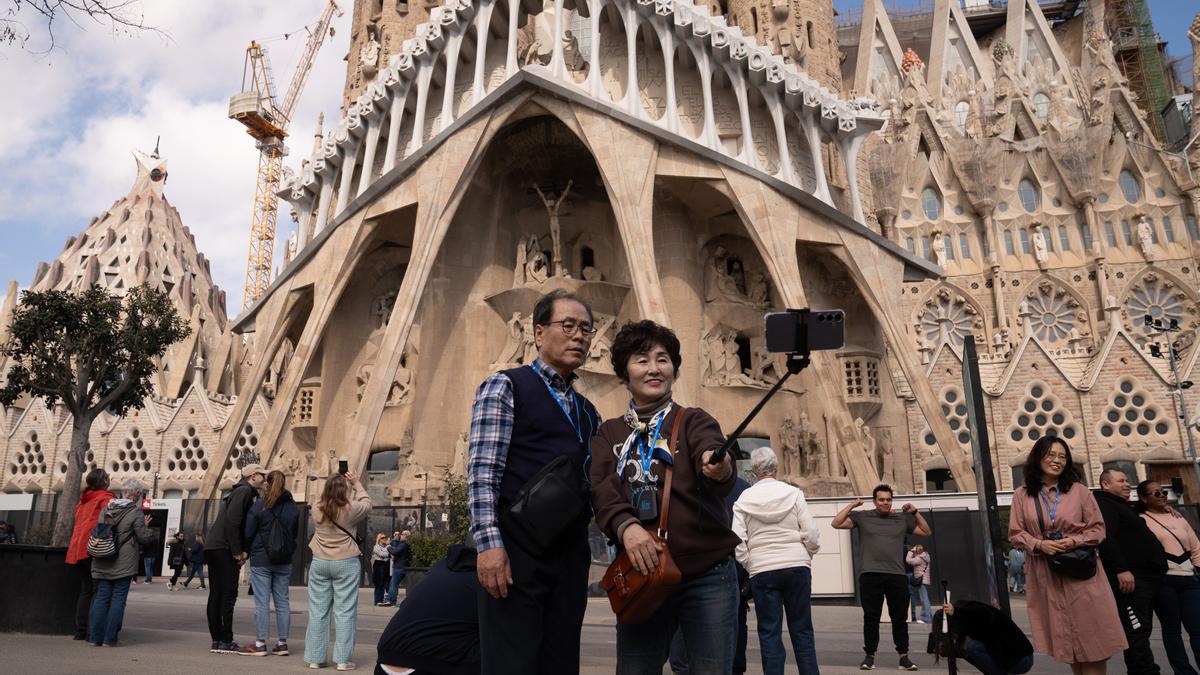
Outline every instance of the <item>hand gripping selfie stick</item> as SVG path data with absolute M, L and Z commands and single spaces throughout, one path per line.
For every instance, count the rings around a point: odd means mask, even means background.
M 729 436 L 723 445 L 712 454 L 708 464 L 718 464 L 724 461 L 726 455 L 736 442 L 739 437 L 771 398 L 777 393 L 790 376 L 799 373 L 810 364 L 810 353 L 806 350 L 798 353 L 788 353 L 787 358 L 787 372 L 778 380 L 734 431 Z
M 813 310 L 805 308 L 767 314 L 764 318 L 766 349 L 772 353 L 786 353 L 786 371 L 769 390 L 718 450 L 712 454 L 708 464 L 720 464 L 739 437 L 771 398 L 776 394 L 790 377 L 810 365 L 811 352 L 815 350 L 835 350 L 844 347 L 845 314 L 841 309 Z

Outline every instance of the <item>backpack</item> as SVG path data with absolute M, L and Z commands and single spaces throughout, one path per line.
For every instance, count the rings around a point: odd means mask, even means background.
M 264 512 L 270 512 L 273 520 L 264 543 L 268 560 L 273 564 L 285 564 L 292 562 L 296 544 L 295 539 L 288 533 L 286 528 L 278 519 L 273 509 L 264 509 Z
M 94 559 L 105 560 L 117 558 L 120 548 L 129 540 L 128 536 L 119 543 L 116 538 L 116 528 L 114 524 L 105 522 L 98 522 L 91 532 L 86 547 L 88 555 Z

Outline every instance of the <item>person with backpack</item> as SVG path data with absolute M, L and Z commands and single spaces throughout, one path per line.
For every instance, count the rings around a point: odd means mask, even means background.
M 359 582 L 362 574 L 361 544 L 353 530 L 369 514 L 372 507 L 372 500 L 354 472 L 329 476 L 312 513 L 315 531 L 309 545 L 313 555 L 308 577 L 309 617 L 306 633 L 304 660 L 309 668 L 322 668 L 328 654 L 331 614 L 336 624 L 336 641 L 332 652 L 337 671 L 355 670 L 356 666 L 351 659 L 355 641 Z
M 245 538 L 250 548 L 250 579 L 255 605 L 256 638 L 254 643 L 243 648 L 239 653 L 252 656 L 265 656 L 269 654 L 284 656 L 289 654 L 287 642 L 290 624 L 289 586 L 297 540 L 300 510 L 286 486 L 286 476 L 280 471 L 274 470 L 267 476 L 264 498 L 253 505 L 246 518 Z M 269 636 L 270 604 L 273 599 L 279 639 L 269 652 L 265 642 Z
M 88 639 L 96 646 L 115 647 L 122 622 L 131 581 L 139 572 L 139 546 L 149 547 L 155 543 L 157 537 L 150 528 L 151 516 L 141 510 L 139 503 L 146 491 L 144 485 L 136 478 L 127 478 L 122 484 L 122 497 L 109 500 L 89 538 L 87 550 L 92 559 L 91 571 L 95 584 L 95 596 L 90 612 Z
M 205 565 L 204 550 L 205 542 L 203 534 L 197 532 L 194 537 L 194 542 L 191 547 L 188 558 L 189 570 L 189 577 L 183 581 L 182 587 L 186 589 L 193 578 L 198 576 L 201 590 L 206 590 L 204 566 Z
M 170 580 L 167 588 L 172 591 L 176 590 L 178 580 L 182 573 L 186 563 L 187 555 L 185 537 L 182 531 L 179 531 L 174 534 L 169 544 L 168 555 L 168 565 L 173 571 L 173 575 Z
M 233 639 L 233 615 L 237 597 L 239 568 L 248 560 L 249 552 L 244 532 L 247 515 L 258 495 L 258 490 L 265 482 L 266 472 L 260 464 L 249 464 L 241 469 L 242 478 L 221 501 L 220 511 L 209 532 L 209 537 L 204 550 L 205 561 L 209 568 L 211 587 L 207 605 L 207 617 L 212 645 L 209 652 L 232 654 L 239 653 L 242 649 Z
M 75 510 L 74 526 L 66 557 L 66 563 L 74 566 L 80 584 L 80 593 L 77 601 L 74 639 L 81 640 L 88 639 L 90 609 L 95 595 L 95 587 L 91 572 L 91 558 L 87 551 L 87 543 L 93 530 L 109 501 L 116 496 L 109 490 L 110 478 L 105 469 L 95 468 L 88 473 L 85 480 L 85 489 Z

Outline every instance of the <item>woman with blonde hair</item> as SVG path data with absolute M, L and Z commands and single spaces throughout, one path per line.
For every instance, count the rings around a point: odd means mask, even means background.
M 244 535 L 250 549 L 250 582 L 255 603 L 256 641 L 242 649 L 240 653 L 253 656 L 289 655 L 287 641 L 290 625 L 289 582 L 292 574 L 294 553 L 298 536 L 299 508 L 290 492 L 286 488 L 286 475 L 274 469 L 268 475 L 264 485 L 264 498 L 255 502 L 247 515 Z M 272 599 L 275 606 L 278 640 L 269 653 L 265 642 L 269 636 L 270 606 Z M 282 537 L 273 537 L 273 532 L 277 524 L 282 528 Z
M 323 667 L 327 655 L 330 618 L 331 613 L 337 630 L 333 656 L 338 671 L 354 670 L 356 666 L 350 659 L 354 648 L 357 613 L 357 590 L 361 574 L 360 543 L 352 531 L 369 513 L 373 505 L 364 487 L 353 472 L 333 475 L 327 480 L 312 515 L 316 528 L 309 545 L 313 555 L 308 578 L 309 612 L 304 659 L 310 669 Z
M 383 532 L 378 532 L 372 552 L 372 576 L 374 587 L 374 601 L 376 606 L 387 606 L 384 601 L 386 596 L 388 584 L 390 580 L 390 554 L 388 550 L 389 536 Z

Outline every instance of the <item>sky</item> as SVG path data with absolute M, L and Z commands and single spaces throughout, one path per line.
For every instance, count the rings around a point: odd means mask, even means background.
M 88 222 L 129 192 L 137 173 L 132 150 L 152 151 L 161 136 L 160 152 L 168 161 L 168 180 L 164 192 L 195 236 L 198 248 L 211 259 L 213 276 L 227 293 L 230 316 L 240 311 L 258 153 L 241 125 L 227 118 L 228 98 L 240 90 L 247 45 L 253 38 L 264 42 L 275 70 L 276 87 L 285 91 L 308 36 L 303 27 L 314 24 L 325 6 L 325 0 L 296 0 L 284 3 L 264 0 L 142 0 L 146 23 L 165 33 L 116 34 L 102 25 L 56 25 L 57 45 L 45 54 L 45 34 L 36 30 L 26 49 L 0 46 L 0 184 L 0 303 L 10 279 L 28 286 L 39 261 L 54 260 L 68 237 L 84 230 Z M 333 21 L 335 36 L 325 40 L 293 118 L 287 163 L 294 166 L 310 154 L 317 113 L 324 112 L 327 129 L 338 120 L 351 18 L 348 14 Z M 276 247 L 278 252 L 295 226 L 283 215 Z M 351 0 L 338 3 L 349 10 Z
M 131 150 L 151 151 L 158 136 L 170 171 L 165 193 L 196 237 L 198 247 L 211 259 L 214 279 L 227 293 L 230 316 L 241 309 L 249 225 L 258 154 L 240 125 L 226 118 L 228 97 L 241 89 L 245 49 L 251 39 L 264 40 L 274 66 L 276 86 L 285 90 L 307 37 L 302 28 L 313 23 L 324 7 L 324 0 L 295 0 L 286 3 L 263 0 L 142 0 L 146 23 L 163 31 L 126 34 L 88 23 L 56 25 L 56 47 L 46 54 L 45 34 L 30 22 L 34 35 L 26 50 L 0 45 L 0 192 L 0 295 L 10 279 L 27 286 L 39 262 L 56 258 L 68 237 L 83 231 L 89 221 L 127 193 L 136 175 Z M 350 26 L 350 15 L 334 19 L 335 36 L 325 40 L 293 120 L 288 163 L 294 167 L 309 154 L 317 113 L 324 112 L 327 129 L 338 120 Z M 1153 18 L 1174 56 L 1190 53 L 1186 32 L 1197 4 L 1189 0 L 1149 0 Z M 277 255 L 295 226 L 282 217 L 276 245 Z M 860 0 L 834 0 L 839 11 L 862 5 Z M 341 0 L 348 11 L 353 1 Z

